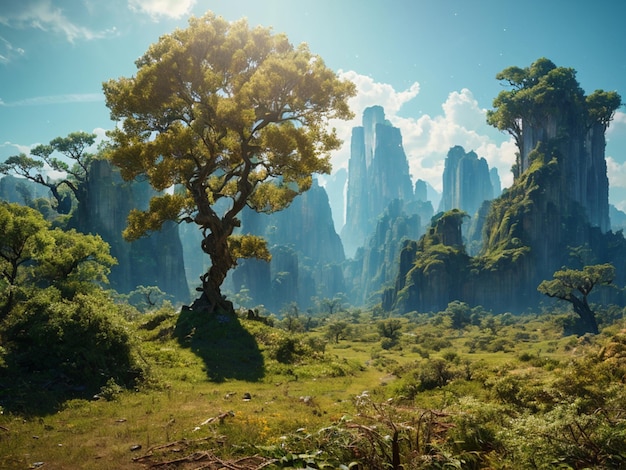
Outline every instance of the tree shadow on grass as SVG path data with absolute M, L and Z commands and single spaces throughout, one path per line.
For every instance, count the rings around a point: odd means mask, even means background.
M 215 382 L 221 382 L 227 379 L 232 379 L 248 381 L 258 381 L 264 377 L 264 362 L 262 354 L 255 339 L 240 323 L 237 317 L 231 314 L 197 312 L 190 309 L 183 309 L 179 316 L 175 329 L 174 335 L 183 347 L 188 347 L 204 361 L 207 373 L 208 379 Z

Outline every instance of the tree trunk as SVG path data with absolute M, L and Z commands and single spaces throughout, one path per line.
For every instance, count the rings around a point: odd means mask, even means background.
M 572 304 L 575 312 L 579 315 L 581 322 L 582 330 L 581 334 L 588 333 L 598 334 L 599 332 L 598 326 L 596 321 L 595 314 L 591 309 L 588 304 L 586 297 L 581 300 L 573 296 Z
M 224 232 L 219 233 L 216 229 L 217 234 L 213 232 L 208 234 L 202 242 L 202 250 L 209 255 L 211 259 L 211 266 L 208 271 L 201 278 L 202 284 L 200 297 L 194 301 L 191 307 L 194 310 L 199 310 L 211 313 L 221 310 L 225 313 L 234 314 L 234 309 L 233 304 L 224 297 L 221 292 L 221 286 L 225 279 L 229 270 L 236 265 L 236 261 L 232 256 L 228 244 L 228 235 Z

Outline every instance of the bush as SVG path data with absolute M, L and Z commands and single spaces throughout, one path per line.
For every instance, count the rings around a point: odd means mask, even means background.
M 135 346 L 131 338 L 129 324 L 117 313 L 115 305 L 102 294 L 77 295 L 73 301 L 62 299 L 52 288 L 40 292 L 20 309 L 16 309 L 11 317 L 5 335 L 7 342 L 6 368 L 4 372 L 7 376 L 31 377 L 30 385 L 34 387 L 41 386 L 41 380 L 46 384 L 54 384 L 60 395 L 91 396 L 111 381 L 124 387 L 133 387 L 144 373 L 137 359 Z

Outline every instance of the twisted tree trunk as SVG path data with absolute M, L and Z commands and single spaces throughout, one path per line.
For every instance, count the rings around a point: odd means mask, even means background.
M 208 313 L 212 313 L 221 310 L 225 312 L 234 314 L 234 309 L 233 304 L 224 297 L 221 292 L 221 287 L 227 275 L 228 271 L 236 265 L 236 261 L 230 252 L 228 242 L 228 238 L 232 231 L 232 227 L 224 231 L 216 229 L 204 237 L 201 245 L 204 253 L 208 254 L 211 259 L 211 266 L 205 274 L 201 276 L 202 285 L 199 289 L 202 293 L 199 298 L 195 300 L 191 307 L 194 310 L 204 311 Z

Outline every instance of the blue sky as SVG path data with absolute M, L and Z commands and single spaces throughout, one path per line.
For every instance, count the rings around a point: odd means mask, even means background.
M 626 3 L 621 0 L 528 0 L 524 2 L 506 2 L 487 0 L 314 0 L 56 0 L 0 0 L 0 160 L 23 151 L 27 153 L 32 146 L 78 130 L 102 134 L 113 126 L 104 102 L 101 85 L 104 80 L 135 74 L 134 61 L 161 35 L 186 26 L 188 17 L 211 10 L 230 21 L 245 17 L 251 26 L 269 26 L 276 32 L 285 32 L 293 44 L 304 42 L 334 70 L 358 84 L 359 95 L 350 102 L 357 117 L 352 122 L 338 123 L 338 129 L 346 144 L 333 158 L 334 168 L 346 167 L 351 128 L 359 124 L 364 107 L 382 104 L 390 121 L 401 129 L 413 179 L 422 178 L 440 190 L 445 155 L 452 145 L 461 145 L 487 159 L 490 166 L 497 167 L 505 187 L 511 183 L 510 169 L 516 150 L 508 137 L 485 124 L 485 113 L 502 87 L 494 75 L 509 65 L 527 66 L 540 57 L 547 57 L 559 66 L 573 67 L 584 90 L 589 94 L 596 89 L 617 90 L 626 102 Z M 621 108 L 608 131 L 607 157 L 611 202 L 626 211 L 626 108 Z

